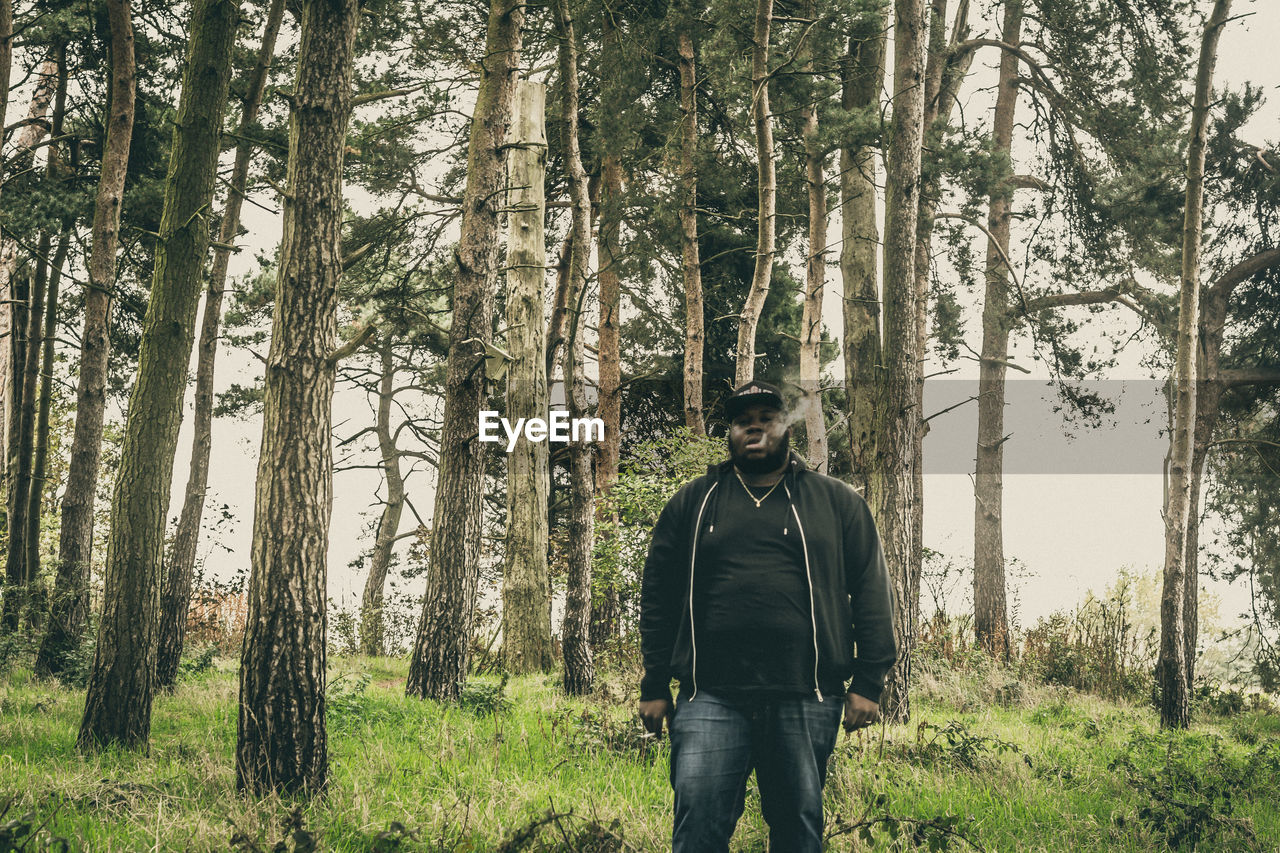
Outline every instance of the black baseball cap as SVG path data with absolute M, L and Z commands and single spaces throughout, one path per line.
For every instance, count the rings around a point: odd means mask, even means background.
M 781 391 L 772 384 L 758 380 L 751 380 L 737 387 L 726 400 L 724 406 L 725 419 L 731 421 L 750 406 L 755 405 L 768 405 L 783 411 L 785 407 Z

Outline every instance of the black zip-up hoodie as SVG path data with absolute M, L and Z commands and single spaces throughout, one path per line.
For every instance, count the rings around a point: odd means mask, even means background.
M 811 596 L 811 613 L 816 654 L 811 684 L 820 698 L 819 683 L 848 682 L 848 691 L 878 702 L 886 674 L 898 656 L 893 628 L 891 588 L 878 533 L 866 502 L 847 483 L 809 470 L 794 451 L 784 474 L 783 488 L 789 500 L 788 523 L 795 523 L 800 533 Z M 669 684 L 673 676 L 694 695 L 697 689 L 697 629 L 692 616 L 692 593 L 698 540 L 716 524 L 717 496 L 733 473 L 731 461 L 708 467 L 707 474 L 683 486 L 665 505 L 653 530 L 642 582 L 640 626 L 644 671 L 640 700 L 671 699 Z

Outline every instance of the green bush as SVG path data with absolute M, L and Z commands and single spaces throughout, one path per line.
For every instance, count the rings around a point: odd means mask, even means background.
M 602 602 L 608 593 L 617 597 L 621 634 L 634 632 L 638 619 L 639 589 L 652 528 L 666 503 L 682 485 L 705 473 L 708 465 L 717 463 L 725 457 L 723 440 L 695 435 L 685 427 L 669 436 L 629 448 L 621 463 L 618 477 L 607 494 L 597 504 L 593 561 L 593 601 Z
M 1122 773 L 1129 787 L 1141 801 L 1134 812 L 1113 814 L 1113 821 L 1123 829 L 1131 821 L 1173 850 L 1197 849 L 1203 844 L 1215 849 L 1256 849 L 1257 841 L 1251 822 L 1235 815 L 1241 800 L 1274 799 L 1276 770 L 1280 769 L 1280 750 L 1265 745 L 1243 760 L 1233 758 L 1225 752 L 1220 738 L 1182 732 L 1148 733 L 1137 731 L 1122 752 L 1110 763 L 1109 769 Z
M 462 689 L 459 700 L 460 706 L 480 716 L 485 716 L 503 713 L 511 709 L 512 703 L 505 693 L 509 680 L 509 673 L 502 672 L 500 683 L 495 684 L 483 681 L 474 681 L 467 684 Z

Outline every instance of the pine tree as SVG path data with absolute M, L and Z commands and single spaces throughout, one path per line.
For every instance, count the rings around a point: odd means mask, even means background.
M 288 174 L 264 401 L 263 434 L 257 474 L 247 618 L 241 657 L 236 758 L 237 787 L 260 795 L 272 791 L 321 791 L 328 781 L 326 716 L 327 548 L 332 502 L 331 411 L 335 365 L 368 335 L 335 349 L 341 256 L 343 156 L 352 97 L 352 67 L 361 8 L 356 0 L 307 0 L 303 4 L 296 80 L 291 96 Z

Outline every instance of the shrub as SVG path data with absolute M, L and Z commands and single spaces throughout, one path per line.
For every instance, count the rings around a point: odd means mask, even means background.
M 500 683 L 495 684 L 481 681 L 470 682 L 463 687 L 459 701 L 460 706 L 471 711 L 478 716 L 487 716 L 505 712 L 511 709 L 513 702 L 504 694 L 509 681 L 509 673 L 502 672 Z
M 217 644 L 211 644 L 204 647 L 199 653 L 192 656 L 183 657 L 179 664 L 179 679 L 184 681 L 213 671 L 215 659 L 221 650 Z
M 579 712 L 568 711 L 552 719 L 552 730 L 574 750 L 593 753 L 605 752 L 628 758 L 651 762 L 662 752 L 661 741 L 646 731 L 636 717 L 623 721 L 614 718 L 607 709 L 588 707 Z
M 614 820 L 607 827 L 595 820 L 578 817 L 572 811 L 563 813 L 549 811 L 544 815 L 517 828 L 497 847 L 497 853 L 517 853 L 522 850 L 531 853 L 630 853 L 639 849 L 626 841 L 619 821 Z
M 1001 755 L 1022 752 L 1018 745 L 998 738 L 974 733 L 958 720 L 952 720 L 941 726 L 926 722 L 918 724 L 916 743 L 897 747 L 904 759 L 973 772 L 988 771 L 995 767 L 997 758 Z M 1030 766 L 1032 762 L 1030 756 L 1022 753 L 1023 760 Z
M 1240 799 L 1274 798 L 1273 781 L 1280 766 L 1280 751 L 1265 745 L 1243 761 L 1234 759 L 1224 753 L 1221 738 L 1174 732 L 1150 733 L 1136 732 L 1124 750 L 1109 764 L 1109 769 L 1123 773 L 1127 783 L 1141 801 L 1134 813 L 1114 813 L 1113 820 L 1122 829 L 1131 820 L 1173 849 L 1195 849 L 1202 844 L 1211 844 L 1214 849 L 1255 849 L 1257 841 L 1250 821 L 1234 816 Z
M 652 528 L 665 504 L 683 484 L 705 473 L 707 466 L 721 460 L 725 454 L 723 441 L 706 436 L 696 436 L 685 427 L 668 436 L 639 444 L 629 450 L 621 464 L 618 477 L 606 495 L 597 504 L 593 561 L 593 600 L 605 600 L 607 590 L 616 595 L 619 628 L 624 635 L 634 632 L 638 620 L 639 586 Z

